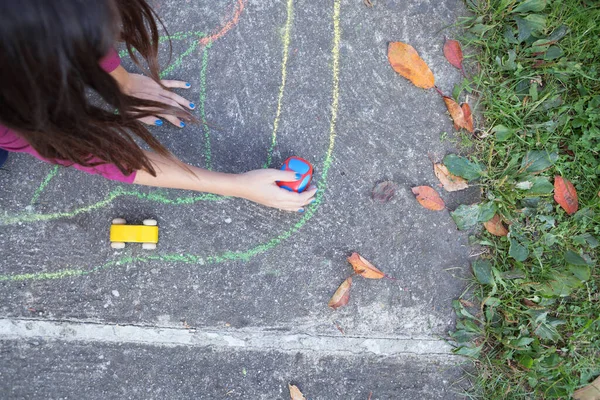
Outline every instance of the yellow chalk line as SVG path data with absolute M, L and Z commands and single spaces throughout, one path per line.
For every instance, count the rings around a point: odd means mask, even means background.
M 268 168 L 272 161 L 272 154 L 276 145 L 278 131 L 282 109 L 283 98 L 287 80 L 287 67 L 289 55 L 289 48 L 291 40 L 291 30 L 293 23 L 293 0 L 287 0 L 287 17 L 283 39 L 283 57 L 281 69 L 281 82 L 279 90 L 276 114 L 273 125 L 272 137 L 271 144 L 268 150 L 267 159 L 262 168 Z

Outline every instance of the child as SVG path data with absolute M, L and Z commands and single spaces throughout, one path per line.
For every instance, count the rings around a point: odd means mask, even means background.
M 313 187 L 301 194 L 286 191 L 276 185 L 275 181 L 292 181 L 300 178 L 295 173 L 270 169 L 252 171 L 237 175 L 209 171 L 184 164 L 173 156 L 142 124 L 161 126 L 164 120 L 182 128 L 196 119 L 188 112 L 196 107 L 193 103 L 167 89 L 174 88 L 188 89 L 191 84 L 178 81 L 160 80 L 157 59 L 159 38 L 157 25 L 158 17 L 145 0 L 98 0 L 92 1 L 70 0 L 53 1 L 43 0 L 0 1 L 0 149 L 27 153 L 45 161 L 67 166 L 122 182 L 159 187 L 187 189 L 243 198 L 268 206 L 290 211 L 304 212 L 304 207 L 313 201 L 317 189 Z M 128 73 L 120 64 L 120 59 L 113 46 L 117 39 L 124 41 L 134 62 L 140 65 L 132 49 L 136 49 L 147 63 L 150 77 Z M 99 107 L 91 103 L 85 92 L 93 89 L 107 103 L 107 107 Z M 144 141 L 153 151 L 144 151 L 135 142 L 136 138 Z M 0 164 L 6 154 L 0 150 Z

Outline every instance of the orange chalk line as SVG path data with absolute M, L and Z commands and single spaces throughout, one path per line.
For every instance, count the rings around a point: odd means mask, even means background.
M 200 45 L 205 46 L 219 39 L 229 32 L 230 30 L 238 24 L 240 16 L 244 9 L 247 0 L 238 0 L 237 8 L 232 18 L 224 25 L 220 31 L 215 34 L 209 36 L 205 38 L 200 39 Z

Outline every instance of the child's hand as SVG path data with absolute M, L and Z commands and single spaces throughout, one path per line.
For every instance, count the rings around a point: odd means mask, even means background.
M 142 99 L 160 102 L 186 111 L 195 109 L 195 104 L 173 92 L 164 89 L 152 79 L 143 75 L 128 73 L 121 65 L 110 74 L 117 80 L 123 92 L 128 95 Z M 149 125 L 161 126 L 163 123 L 162 118 L 181 128 L 185 127 L 185 122 L 175 116 L 169 115 L 158 115 L 150 117 L 141 118 L 140 121 Z M 185 82 L 172 80 L 162 80 L 161 83 L 168 88 L 173 88 L 190 89 L 190 84 Z
M 238 176 L 240 190 L 238 196 L 269 207 L 278 208 L 285 211 L 304 212 L 304 207 L 314 201 L 314 197 L 317 191 L 316 187 L 312 186 L 302 193 L 297 193 L 288 191 L 277 186 L 276 181 L 296 181 L 301 177 L 294 172 L 271 169 L 264 169 L 251 171 Z

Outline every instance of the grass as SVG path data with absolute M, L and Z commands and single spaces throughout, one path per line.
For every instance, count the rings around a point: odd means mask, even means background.
M 470 158 L 482 169 L 479 180 L 488 212 L 482 222 L 495 213 L 501 216 L 509 231 L 508 236 L 498 237 L 484 231 L 472 240 L 482 248 L 482 256 L 473 265 L 475 279 L 460 300 L 454 303 L 458 318 L 454 339 L 460 344 L 455 352 L 476 358 L 475 389 L 469 395 L 474 399 L 566 399 L 600 375 L 600 273 L 597 266 L 600 232 L 600 51 L 600 2 L 596 0 L 465 0 L 473 16 L 462 21 L 468 33 L 462 44 L 477 51 L 467 64 L 476 65 L 477 71 L 454 90 L 455 98 L 466 93 L 479 98 L 482 114 L 480 138 L 472 140 L 475 150 Z M 557 174 L 572 182 L 578 193 L 580 211 L 570 216 L 555 202 L 553 182 Z

